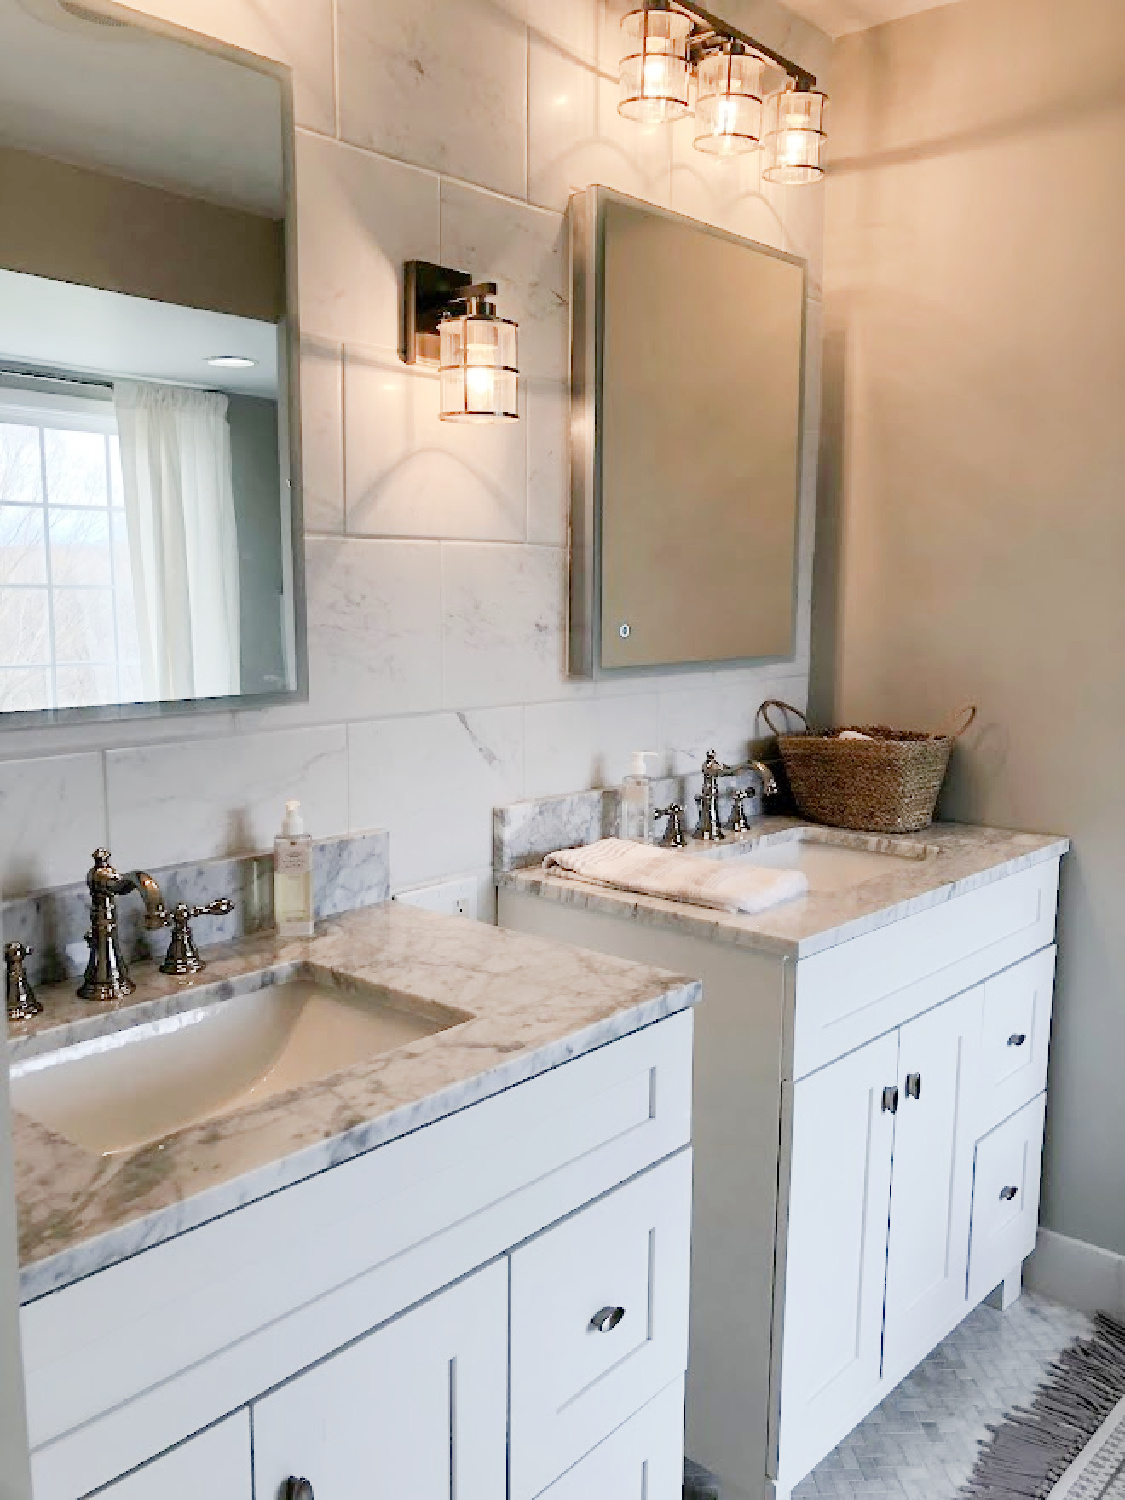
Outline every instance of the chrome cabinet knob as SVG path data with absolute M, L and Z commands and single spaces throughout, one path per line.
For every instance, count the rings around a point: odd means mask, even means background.
M 920 1100 L 921 1094 L 921 1074 L 918 1072 L 907 1074 L 905 1087 L 905 1091 L 908 1098 Z
M 897 1114 L 899 1103 L 899 1090 L 897 1085 L 889 1085 L 884 1088 L 882 1096 L 882 1111 L 886 1113 Z
M 311 1483 L 305 1478 L 301 1478 L 290 1476 L 285 1483 L 280 1500 L 314 1500 L 314 1492 Z
M 1007 1043 L 1008 1046 L 1017 1048 L 1023 1046 L 1027 1040 L 1027 1033 L 1017 1032 L 1009 1036 Z
M 999 1196 L 1002 1201 L 1009 1202 L 1013 1200 L 1018 1194 L 1018 1188 L 1013 1185 L 1009 1185 L 1002 1188 Z
M 589 1326 L 591 1330 L 599 1332 L 609 1332 L 619 1326 L 625 1316 L 625 1308 L 621 1306 L 606 1306 L 597 1311 L 590 1320 Z

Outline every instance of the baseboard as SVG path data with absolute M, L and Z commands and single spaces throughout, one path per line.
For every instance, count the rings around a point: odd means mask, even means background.
M 1037 1237 L 1036 1249 L 1025 1265 L 1024 1284 L 1028 1290 L 1086 1313 L 1103 1311 L 1125 1321 L 1125 1256 L 1040 1227 Z

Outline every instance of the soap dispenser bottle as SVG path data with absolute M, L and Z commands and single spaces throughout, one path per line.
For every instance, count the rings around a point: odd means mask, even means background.
M 299 801 L 287 801 L 283 827 L 274 844 L 274 913 L 278 933 L 283 938 L 312 937 L 314 930 L 312 862 L 312 839 L 304 830 Z
M 654 801 L 651 778 L 647 774 L 646 761 L 656 758 L 656 752 L 637 751 L 632 753 L 630 771 L 623 783 L 620 806 L 620 830 L 622 838 L 645 843 L 652 843 L 654 839 Z

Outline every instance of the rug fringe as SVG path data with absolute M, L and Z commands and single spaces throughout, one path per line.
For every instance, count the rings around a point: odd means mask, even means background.
M 1106 1315 L 1098 1313 L 1092 1335 L 1074 1341 L 1049 1367 L 1043 1383 L 1027 1407 L 1018 1407 L 1000 1423 L 989 1427 L 971 1477 L 960 1493 L 962 1500 L 1044 1500 L 1125 1395 L 1125 1325 Z

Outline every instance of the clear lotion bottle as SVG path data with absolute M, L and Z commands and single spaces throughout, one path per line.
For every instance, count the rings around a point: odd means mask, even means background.
M 650 844 L 654 841 L 654 800 L 651 780 L 647 773 L 646 761 L 656 758 L 656 752 L 634 751 L 632 755 L 630 772 L 626 777 L 622 786 L 620 806 L 620 834 L 624 839 Z
M 283 827 L 274 844 L 274 913 L 278 934 L 283 938 L 311 937 L 314 933 L 312 859 L 312 838 L 305 832 L 298 801 L 287 801 Z

